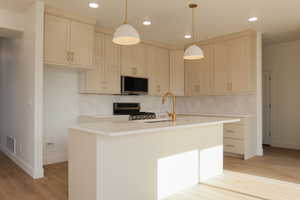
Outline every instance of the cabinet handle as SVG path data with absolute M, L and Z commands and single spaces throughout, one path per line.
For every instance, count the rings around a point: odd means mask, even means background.
M 200 85 L 195 85 L 194 88 L 195 92 L 198 92 L 196 93 L 200 92 Z
M 132 70 L 132 74 L 135 75 L 137 74 L 137 68 L 133 67 Z
M 157 92 L 160 92 L 161 90 L 160 85 L 157 85 Z
M 70 51 L 67 51 L 66 58 L 67 56 L 67 61 L 70 62 L 71 60 L 71 58 Z
M 74 52 L 71 52 L 71 61 L 74 62 Z
M 235 131 L 231 130 L 226 130 L 227 133 L 235 133 Z
M 232 83 L 227 83 L 227 88 L 230 92 L 232 89 Z
M 225 147 L 231 147 L 232 148 L 236 146 L 234 145 L 225 145 Z

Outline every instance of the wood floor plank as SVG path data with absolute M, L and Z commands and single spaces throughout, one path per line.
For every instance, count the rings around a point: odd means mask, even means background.
M 271 178 L 289 182 L 292 182 L 300 184 L 300 150 L 292 150 L 279 148 L 269 147 L 264 147 L 264 156 L 260 157 L 255 157 L 246 161 L 241 159 L 233 158 L 229 157 L 225 157 L 224 162 L 224 168 L 227 170 L 232 171 L 254 175 L 259 176 Z
M 240 194 L 229 191 L 223 190 L 216 188 L 211 187 L 204 185 L 198 185 L 188 189 L 170 196 L 164 200 L 262 200 L 260 199 L 259 199 Z
M 262 199 L 275 200 L 294 200 L 298 198 L 300 199 L 300 184 L 293 183 L 262 177 L 229 171 L 225 171 L 223 175 L 217 177 L 204 182 L 205 184 L 229 190 L 262 198 Z

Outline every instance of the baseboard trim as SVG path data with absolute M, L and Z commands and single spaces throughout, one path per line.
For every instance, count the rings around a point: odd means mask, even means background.
M 284 143 L 274 142 L 272 141 L 271 145 L 272 147 L 276 147 L 288 149 L 300 150 L 300 148 L 299 144 Z
M 33 167 L 32 167 L 15 154 L 12 153 L 8 151 L 8 149 L 2 145 L 0 145 L 0 150 L 8 157 L 17 165 L 25 172 L 30 176 L 34 178 L 34 174 L 35 175 Z
M 67 155 L 66 153 L 57 154 L 57 153 L 51 155 L 51 153 L 47 153 L 50 155 L 44 155 L 44 165 L 54 164 L 57 163 L 66 162 L 68 160 Z

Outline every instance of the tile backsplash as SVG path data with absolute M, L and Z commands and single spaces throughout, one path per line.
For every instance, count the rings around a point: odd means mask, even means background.
M 79 95 L 79 113 L 82 115 L 112 115 L 113 113 L 113 103 L 116 102 L 136 102 L 141 104 L 141 111 L 150 112 L 160 113 L 164 113 L 168 111 L 171 107 L 171 103 L 170 100 L 165 103 L 167 104 L 162 104 L 162 99 L 161 97 L 151 96 L 132 96 L 110 95 L 87 95 L 83 94 L 85 95 Z
M 213 114 L 229 114 L 256 115 L 256 95 L 245 95 L 243 96 L 213 96 L 191 97 L 178 97 L 177 104 L 177 111 L 180 113 L 190 113 Z

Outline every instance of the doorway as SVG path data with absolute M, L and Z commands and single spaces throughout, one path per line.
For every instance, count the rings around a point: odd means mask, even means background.
M 265 72 L 263 72 L 263 144 L 266 145 L 271 145 L 271 133 L 272 135 L 271 126 L 271 116 L 272 111 L 271 94 L 271 84 L 272 76 L 271 72 L 267 71 Z

